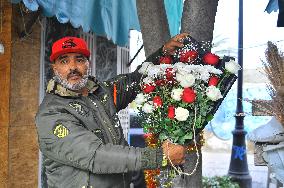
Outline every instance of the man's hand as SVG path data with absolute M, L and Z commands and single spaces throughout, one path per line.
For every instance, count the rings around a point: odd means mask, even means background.
M 183 34 L 179 34 L 170 39 L 169 41 L 164 44 L 163 49 L 163 53 L 166 55 L 174 55 L 176 48 L 181 47 L 183 47 L 182 39 L 189 35 L 188 33 L 181 33 Z
M 172 143 L 168 141 L 164 141 L 162 145 L 163 151 L 163 152 L 166 156 L 169 162 L 170 159 L 172 163 L 176 165 L 179 165 L 184 163 L 185 161 L 185 153 L 186 149 L 182 146 L 181 145 L 173 144 Z

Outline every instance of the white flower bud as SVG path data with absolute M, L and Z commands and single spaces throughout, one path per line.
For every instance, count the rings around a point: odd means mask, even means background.
M 183 89 L 179 88 L 177 89 L 173 89 L 171 93 L 171 96 L 174 100 L 179 101 L 181 100 L 181 96 L 183 92 Z
M 238 72 L 241 68 L 241 66 L 233 60 L 229 60 L 231 61 L 225 63 L 225 69 L 229 72 L 235 74 L 239 73 Z
M 151 70 L 151 66 L 152 67 L 155 65 L 151 62 L 144 62 L 141 67 L 138 71 L 140 74 L 147 75 L 149 70 Z
M 177 81 L 179 81 L 181 86 L 185 88 L 191 87 L 195 82 L 195 78 L 193 74 L 190 74 L 186 73 L 188 74 L 177 73 L 176 76 Z
M 142 108 L 142 110 L 146 113 L 152 113 L 154 109 L 154 107 L 152 103 L 154 103 L 152 101 L 148 103 L 145 103 Z
M 180 107 L 179 107 L 175 109 L 175 119 L 177 119 L 179 121 L 186 121 L 189 115 L 189 111 L 187 109 Z
M 130 102 L 128 106 L 130 109 L 137 110 L 137 103 L 134 101 L 136 100 L 132 101 L 131 104 Z
M 217 101 L 218 99 L 223 98 L 223 97 L 219 89 L 214 86 L 209 86 L 206 90 L 206 94 L 209 99 L 213 101 Z
M 143 83 L 146 84 L 150 84 L 154 82 L 152 78 L 151 77 L 147 77 L 143 79 Z
M 146 101 L 146 99 L 143 93 L 138 93 L 140 94 L 137 94 L 136 98 L 134 99 L 136 100 L 134 100 L 137 105 L 140 105 Z

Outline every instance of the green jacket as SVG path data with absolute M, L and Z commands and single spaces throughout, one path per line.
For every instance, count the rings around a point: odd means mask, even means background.
M 68 89 L 64 88 L 53 80 L 50 80 L 47 88 L 47 92 L 36 116 L 36 124 L 38 135 L 39 146 L 43 156 L 42 164 L 44 169 L 45 177 L 42 187 L 55 188 L 81 188 L 88 185 L 94 188 L 120 188 L 129 187 L 131 175 L 131 172 L 143 169 L 151 169 L 160 168 L 162 161 L 162 151 L 148 148 L 137 148 L 129 146 L 124 138 L 122 130 L 117 114 L 118 111 L 126 107 L 136 96 L 138 89 L 141 76 L 137 71 L 129 74 L 121 75 L 110 81 L 101 83 L 90 77 L 87 83 L 87 88 L 90 90 L 88 96 L 83 96 Z M 114 93 L 116 90 L 116 94 L 116 104 L 114 104 Z

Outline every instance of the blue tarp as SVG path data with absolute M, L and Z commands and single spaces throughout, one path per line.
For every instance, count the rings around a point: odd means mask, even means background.
M 84 32 L 87 32 L 91 30 L 97 34 L 107 36 L 107 38 L 112 39 L 112 41 L 120 46 L 124 46 L 128 44 L 129 36 L 129 29 L 140 30 L 140 28 L 137 13 L 136 4 L 136 0 L 85 0 L 81 1 L 75 0 L 57 0 L 59 1 L 51 0 L 22 0 L 26 6 L 29 10 L 36 11 L 40 7 L 44 15 L 48 17 L 56 16 L 60 23 L 67 23 L 69 20 L 73 27 L 77 28 L 81 26 Z M 21 0 L 10 0 L 14 3 L 19 3 Z
M 265 11 L 269 13 L 273 12 L 277 12 L 279 8 L 278 4 L 278 0 L 269 0 L 269 2 L 265 10 Z
M 164 0 L 165 7 L 168 21 L 170 31 L 170 35 L 173 36 L 174 36 L 180 33 L 181 20 L 182 16 L 183 8 L 183 0 Z
M 140 27 L 136 7 L 136 0 L 82 0 L 84 1 L 74 0 L 11 0 L 12 3 L 18 3 L 22 1 L 29 10 L 34 11 L 38 10 L 40 8 L 45 16 L 49 17 L 56 16 L 60 23 L 65 23 L 70 22 L 74 28 L 82 27 L 84 32 L 92 31 L 99 35 L 105 36 L 120 46 L 124 46 L 128 44 L 129 36 L 129 30 L 132 29 L 140 31 Z M 169 21 L 171 36 L 179 34 L 180 22 L 182 14 L 183 0 L 164 0 L 168 19 Z

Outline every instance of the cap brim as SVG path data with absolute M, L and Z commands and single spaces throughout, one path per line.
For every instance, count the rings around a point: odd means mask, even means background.
M 61 55 L 68 53 L 79 53 L 89 58 L 90 54 L 90 51 L 86 49 L 74 49 L 70 48 L 72 49 L 68 48 L 70 49 L 64 49 L 55 53 L 50 56 L 50 61 L 53 62 L 54 62 L 56 58 L 57 58 Z

